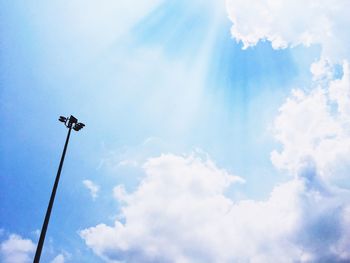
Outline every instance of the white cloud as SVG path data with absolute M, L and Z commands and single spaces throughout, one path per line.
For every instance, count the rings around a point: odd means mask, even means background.
M 63 263 L 65 262 L 65 258 L 63 254 L 59 254 L 50 262 L 53 263 Z
M 127 195 L 125 188 L 123 185 L 118 185 L 113 188 L 113 195 L 116 200 L 123 201 L 124 199 Z
M 91 195 L 94 200 L 98 197 L 98 194 L 100 187 L 96 184 L 90 180 L 83 180 L 83 183 L 85 187 L 89 190 Z
M 30 262 L 32 261 L 32 257 L 36 247 L 34 243 L 29 239 L 25 239 L 20 236 L 15 234 L 11 234 L 8 239 L 2 242 L 0 248 L 2 258 L 2 262 L 7 263 L 23 263 Z
M 273 48 L 284 48 L 290 46 L 295 46 L 301 44 L 308 46 L 312 44 L 321 44 L 324 58 L 329 59 L 333 62 L 340 62 L 344 59 L 350 59 L 350 52 L 348 46 L 350 38 L 350 18 L 347 11 L 350 10 L 350 2 L 347 0 L 327 1 L 313 0 L 263 0 L 259 1 L 249 0 L 226 0 L 227 10 L 230 18 L 233 23 L 231 32 L 235 39 L 243 42 L 244 47 L 254 46 L 258 41 L 265 40 L 271 41 Z
M 321 178 L 326 181 L 330 180 L 334 183 L 339 180 L 347 179 L 350 166 L 350 78 L 349 65 L 344 62 L 343 69 L 344 73 L 341 79 L 330 81 L 328 87 L 324 88 L 320 86 L 308 92 L 297 90 L 294 91 L 292 95 L 283 105 L 275 122 L 275 129 L 276 137 L 283 146 L 282 151 L 274 151 L 271 157 L 273 162 L 276 167 L 289 170 L 291 173 L 295 173 L 306 160 L 310 160 L 314 163 Z
M 316 183 L 305 171 L 313 172 L 306 166 L 300 176 L 289 182 L 275 187 L 267 201 L 246 200 L 235 202 L 225 196 L 225 191 L 232 183 L 242 181 L 239 177 L 232 176 L 225 171 L 217 168 L 211 160 L 203 160 L 193 155 L 187 157 L 168 154 L 148 160 L 144 166 L 146 176 L 137 189 L 128 195 L 122 187 L 115 188 L 116 195 L 124 204 L 121 215 L 124 220 L 115 222 L 113 226 L 102 224 L 81 231 L 80 235 L 94 252 L 107 262 L 249 262 L 314 262 L 320 259 L 332 258 L 336 261 L 342 258 L 349 259 L 347 252 L 348 238 L 342 234 L 349 225 L 345 198 L 331 195 Z

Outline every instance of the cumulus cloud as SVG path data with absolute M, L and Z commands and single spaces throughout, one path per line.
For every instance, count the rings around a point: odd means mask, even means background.
M 346 0 L 329 1 L 311 0 L 304 1 L 298 0 L 264 0 L 260 1 L 248 0 L 227 0 L 226 3 L 229 17 L 233 23 L 231 32 L 235 39 L 242 42 L 245 48 L 256 45 L 260 40 L 269 40 L 274 48 L 284 48 L 301 44 L 308 46 L 315 44 L 321 44 L 323 52 L 323 57 L 334 62 L 340 62 L 344 59 L 350 59 L 350 52 L 348 46 L 350 38 L 350 18 L 347 11 L 350 10 L 350 2 Z
M 324 88 L 320 86 L 308 92 L 300 90 L 294 90 L 292 96 L 283 104 L 275 121 L 275 133 L 277 140 L 279 140 L 283 146 L 282 150 L 272 152 L 271 158 L 275 166 L 281 169 L 286 169 L 292 173 L 296 172 L 306 159 L 312 159 L 317 167 L 320 177 L 325 180 L 330 180 L 334 182 L 343 179 L 347 179 L 349 175 L 350 161 L 350 77 L 349 64 L 344 62 L 343 69 L 344 73 L 341 79 L 330 81 L 328 87 Z
M 85 187 L 89 190 L 91 195 L 94 200 L 98 197 L 98 194 L 100 187 L 96 184 L 90 180 L 83 180 L 83 183 Z
M 94 252 L 107 262 L 296 262 L 314 262 L 321 259 L 350 260 L 347 251 L 349 240 L 345 234 L 348 224 L 348 208 L 344 197 L 340 197 L 315 182 L 310 173 L 317 177 L 316 170 L 309 166 L 303 168 L 298 177 L 289 182 L 276 186 L 267 201 L 246 200 L 235 202 L 225 196 L 225 192 L 232 183 L 242 182 L 241 178 L 234 176 L 219 168 L 210 160 L 203 160 L 195 156 L 177 156 L 169 154 L 147 160 L 144 166 L 146 176 L 135 191 L 129 194 L 121 187 L 115 188 L 115 195 L 123 205 L 121 216 L 112 226 L 101 224 L 81 231 L 80 235 Z
M 320 177 L 324 180 L 331 180 L 335 181 L 348 176 L 349 164 L 349 112 L 350 92 L 349 71 L 350 51 L 348 47 L 350 28 L 350 18 L 347 13 L 350 8 L 350 2 L 345 0 L 329 1 L 310 0 L 304 1 L 266 0 L 260 1 L 226 0 L 228 15 L 233 23 L 231 32 L 235 39 L 243 42 L 245 48 L 256 45 L 260 40 L 269 40 L 274 48 L 282 48 L 291 47 L 301 44 L 308 46 L 312 44 L 319 44 L 322 49 L 322 55 L 320 59 L 311 65 L 310 69 L 313 75 L 314 86 L 309 93 L 299 89 L 294 90 L 292 95 L 280 109 L 280 113 L 275 122 L 275 134 L 277 139 L 283 146 L 282 151 L 273 151 L 271 157 L 272 161 L 277 168 L 285 169 L 294 174 L 308 162 L 314 162 Z M 340 63 L 343 75 L 339 80 L 334 77 L 339 74 L 334 63 Z
M 15 234 L 11 234 L 8 239 L 3 241 L 0 246 L 0 249 L 2 258 L 2 262 L 7 263 L 23 263 L 30 262 L 32 261 L 32 257 L 36 247 L 34 243 L 29 239 L 25 239 L 20 236 Z
M 63 263 L 65 262 L 65 258 L 63 254 L 59 254 L 50 262 L 53 263 Z

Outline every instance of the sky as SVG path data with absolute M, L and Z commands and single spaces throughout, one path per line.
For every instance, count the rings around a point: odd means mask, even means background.
M 345 0 L 326 1 L 316 0 L 139 0 L 9 1 L 0 1 L 0 262 L 11 263 L 32 262 L 67 132 L 57 117 L 73 115 L 86 125 L 81 131 L 72 133 L 43 249 L 42 262 L 56 263 L 69 262 L 161 262 L 187 263 L 206 262 L 350 262 L 350 54 L 349 41 L 350 31 L 349 2 Z

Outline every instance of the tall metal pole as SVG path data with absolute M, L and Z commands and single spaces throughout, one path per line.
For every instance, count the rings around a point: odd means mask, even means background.
M 61 158 L 58 170 L 53 188 L 47 210 L 42 228 L 40 236 L 35 255 L 33 263 L 39 263 L 43 246 L 49 221 L 57 189 L 63 164 L 68 144 L 70 136 L 73 123 L 69 122 L 68 127 L 68 133 L 66 139 L 66 140 Z

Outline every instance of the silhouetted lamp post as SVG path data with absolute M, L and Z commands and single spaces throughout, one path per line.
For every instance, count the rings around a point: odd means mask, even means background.
M 59 121 L 63 122 L 64 124 L 68 129 L 68 133 L 66 139 L 58 170 L 52 191 L 50 199 L 45 217 L 40 236 L 36 251 L 36 252 L 33 263 L 39 263 L 42 250 L 48 225 L 56 193 L 57 188 L 59 181 L 62 168 L 67 148 L 70 136 L 71 130 L 74 129 L 75 131 L 79 131 L 81 129 L 85 126 L 83 123 L 79 123 L 77 119 L 73 116 L 72 115 L 68 118 L 61 116 L 59 117 Z

